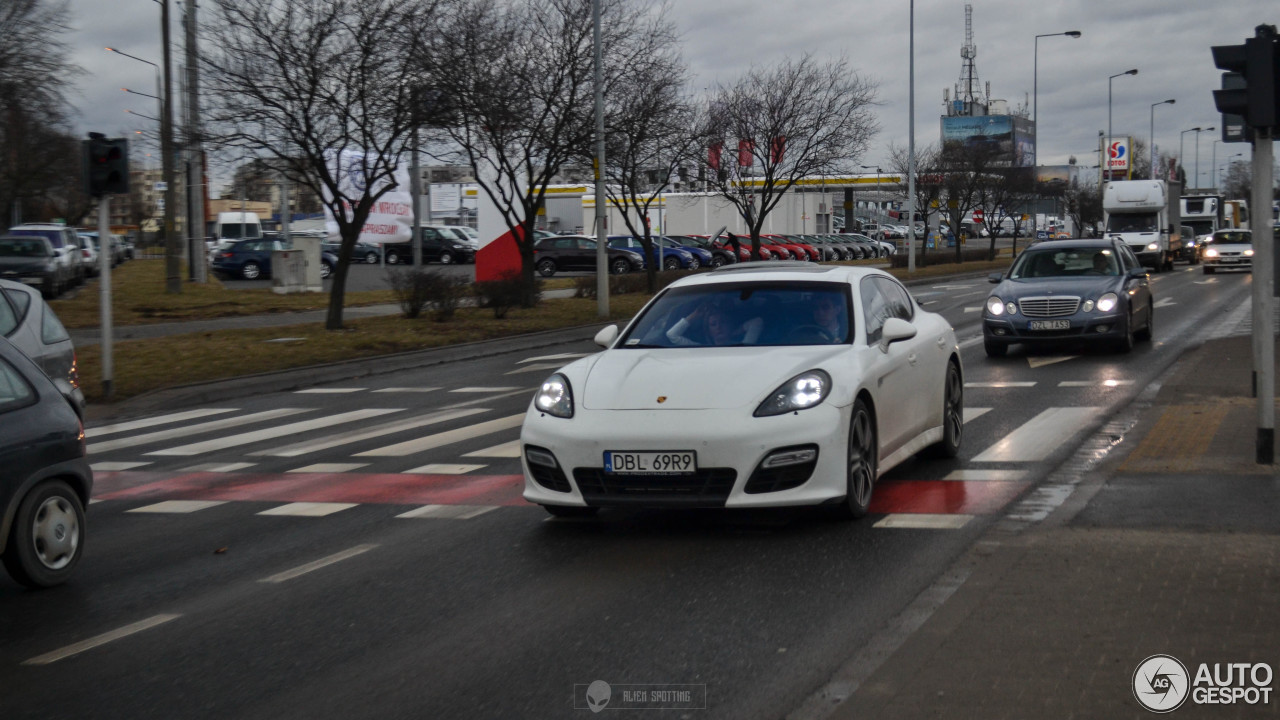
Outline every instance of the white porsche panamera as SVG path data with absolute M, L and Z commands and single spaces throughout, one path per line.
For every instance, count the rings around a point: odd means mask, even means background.
M 922 310 L 899 281 L 878 269 L 759 262 L 732 266 L 679 280 L 654 297 L 621 333 L 611 325 L 595 336 L 604 351 L 566 365 L 548 378 L 533 398 L 522 427 L 521 450 L 526 499 L 560 516 L 587 515 L 602 507 L 763 507 L 833 504 L 848 518 L 866 515 L 878 476 L 926 448 L 946 458 L 958 453 L 963 431 L 963 386 L 960 354 L 954 331 L 944 317 Z

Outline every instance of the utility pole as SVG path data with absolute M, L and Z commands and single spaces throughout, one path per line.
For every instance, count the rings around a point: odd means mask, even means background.
M 1275 282 L 1274 276 L 1275 256 L 1273 225 L 1269 217 L 1272 200 L 1274 148 L 1273 143 L 1273 127 L 1255 127 L 1252 161 L 1252 186 L 1253 219 L 1250 224 L 1255 252 L 1252 263 L 1252 345 L 1254 364 L 1254 381 L 1257 410 L 1256 464 L 1274 464 L 1275 426 L 1275 347 L 1274 320 L 1276 307 L 1274 294 Z
M 180 271 L 181 266 L 182 244 L 175 232 L 175 199 L 173 141 L 173 127 L 170 34 L 170 0 L 159 0 L 162 8 L 163 78 L 161 129 L 161 147 L 163 175 L 165 186 L 164 196 L 165 204 L 163 217 L 166 260 L 166 293 L 180 294 L 182 290 Z
M 596 133 L 595 174 L 595 226 L 597 242 L 597 280 L 598 318 L 609 318 L 609 293 L 607 227 L 607 199 L 604 183 L 605 144 L 603 112 L 601 14 L 600 0 L 592 0 L 594 35 L 594 105 Z M 647 263 L 653 260 L 646 257 Z
M 198 84 L 198 57 L 196 11 L 196 2 L 189 0 L 184 5 L 184 39 L 186 62 L 187 127 L 186 146 L 188 175 L 186 184 L 188 248 L 192 282 L 207 283 L 206 255 L 204 246 L 205 224 L 205 195 L 203 157 Z

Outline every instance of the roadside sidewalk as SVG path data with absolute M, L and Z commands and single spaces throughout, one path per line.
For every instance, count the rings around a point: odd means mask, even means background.
M 1140 398 L 1130 421 L 1111 422 L 1085 449 L 1107 457 L 1084 473 L 1057 511 L 1029 519 L 1016 507 L 969 551 L 927 595 L 934 594 L 922 620 L 899 619 L 901 644 L 882 643 L 837 672 L 825 697 L 813 697 L 796 717 L 868 718 L 1152 718 L 1135 697 L 1134 683 L 1152 703 L 1151 677 L 1136 672 L 1147 657 L 1164 653 L 1181 661 L 1190 677 L 1173 677 L 1171 691 L 1190 695 L 1177 711 L 1177 717 L 1274 717 L 1280 714 L 1280 677 L 1269 679 L 1270 704 L 1200 705 L 1194 683 L 1200 663 L 1266 663 L 1280 673 L 1280 626 L 1274 617 L 1280 592 L 1280 479 L 1275 466 L 1255 465 L 1256 406 L 1250 395 L 1252 357 L 1250 337 L 1238 335 L 1209 341 L 1182 358 L 1164 377 L 1158 392 Z

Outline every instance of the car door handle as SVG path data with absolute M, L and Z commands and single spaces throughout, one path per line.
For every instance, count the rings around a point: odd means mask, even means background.
M 940 348 L 944 348 L 946 345 L 946 337 L 939 337 L 936 341 L 937 346 Z
M 907 356 L 907 360 L 909 364 L 913 365 L 917 365 L 918 358 L 916 354 L 912 353 Z

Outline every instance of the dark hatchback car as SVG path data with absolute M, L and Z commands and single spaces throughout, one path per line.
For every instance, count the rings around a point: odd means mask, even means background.
M 238 241 L 214 251 L 211 267 L 216 272 L 249 280 L 254 280 L 271 275 L 271 258 L 274 251 L 291 249 L 291 244 L 285 241 L 268 239 L 247 239 Z M 337 265 L 338 259 L 334 253 L 321 250 L 321 278 L 328 278 Z
M 46 238 L 35 236 L 2 236 L 0 240 L 0 279 L 10 280 L 38 287 L 46 299 L 56 296 L 68 282 L 64 270 L 60 265 L 53 249 Z
M 535 246 L 535 267 L 541 276 L 549 277 L 560 271 L 582 271 L 595 272 L 597 264 L 597 240 L 583 236 L 555 236 L 539 240 Z M 621 274 L 641 270 L 645 267 L 643 258 L 639 253 L 615 248 L 608 248 L 608 266 L 610 274 Z
M 438 262 L 442 264 L 471 263 L 475 261 L 476 247 L 470 241 L 459 238 L 452 233 L 445 233 L 435 227 L 421 227 L 422 258 L 424 262 Z M 386 264 L 413 264 L 413 248 L 409 242 L 385 245 Z
M 1149 274 L 1129 248 L 1117 239 L 1046 241 L 1029 248 L 1020 255 L 1007 273 L 990 275 L 990 281 L 997 284 L 983 307 L 983 331 L 985 350 L 990 357 L 1004 356 L 1010 344 L 1040 345 L 1069 342 L 1105 343 L 1124 353 L 1132 350 L 1135 339 L 1150 340 L 1153 332 L 1154 303 L 1150 289 Z
M 70 401 L 33 362 L 8 341 L 0 338 L 0 427 L 6 428 L 0 437 L 0 493 L 0 555 L 11 578 L 32 589 L 65 583 L 83 554 L 86 526 L 84 509 L 91 495 L 93 476 L 86 458 L 85 437 L 82 423 Z

